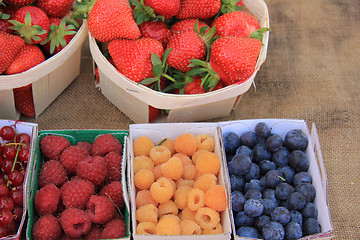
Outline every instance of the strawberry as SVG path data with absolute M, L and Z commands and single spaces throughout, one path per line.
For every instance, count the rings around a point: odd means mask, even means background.
M 6 69 L 5 74 L 9 75 L 14 74 L 20 73 L 28 70 L 33 67 L 45 61 L 45 57 L 41 50 L 37 45 L 25 44 L 26 45 L 22 48 L 20 50 L 17 54 L 8 68 Z
M 65 17 L 66 15 L 70 10 L 74 3 L 74 0 L 36 0 L 36 6 L 43 10 L 49 16 L 61 18 Z
M 39 8 L 34 6 L 26 6 L 21 8 L 16 12 L 13 20 L 9 20 L 14 26 L 11 27 L 11 29 L 14 29 L 20 36 L 24 38 L 25 42 L 29 44 L 35 44 L 43 42 L 47 37 L 50 25 L 49 19 L 46 13 Z
M 205 90 L 203 86 L 202 87 L 202 82 L 201 77 L 194 77 L 192 82 L 187 83 L 184 87 L 184 94 L 200 94 L 211 91 L 221 89 L 222 87 L 222 86 L 221 82 L 217 82 L 219 83 L 214 87 L 216 88 L 209 90 L 211 89 Z
M 175 16 L 177 19 L 198 18 L 203 19 L 210 18 L 216 15 L 219 11 L 221 7 L 221 0 L 181 0 L 180 3 L 180 8 L 178 12 Z
M 164 20 L 169 19 L 174 16 L 176 15 L 179 10 L 180 6 L 180 0 L 144 0 L 144 4 L 150 7 L 154 10 L 155 14 L 164 16 Z
M 218 14 L 224 14 L 230 12 L 236 11 L 240 11 L 245 10 L 245 7 L 242 0 L 227 0 L 225 1 L 223 0 L 222 3 L 220 11 Z
M 153 107 L 149 105 L 149 123 L 150 123 L 156 120 L 158 117 L 160 113 L 160 109 Z
M 147 37 L 152 38 L 160 42 L 163 46 L 165 48 L 172 34 L 164 22 L 160 21 L 152 22 L 154 21 L 145 21 L 139 25 L 140 33 L 141 33 L 141 37 Z
M 3 73 L 13 60 L 18 52 L 25 44 L 24 40 L 20 37 L 18 36 L 12 35 L 3 31 L 0 31 L 0 74 Z
M 198 21 L 198 26 L 199 32 L 202 27 L 206 27 L 210 28 L 207 24 L 194 18 L 190 19 L 187 19 L 181 20 L 177 22 L 172 25 L 171 24 L 170 30 L 173 34 L 178 33 L 187 29 L 192 30 L 194 30 L 194 26 L 196 21 Z
M 117 39 L 110 42 L 108 48 L 111 56 L 117 69 L 123 74 L 130 79 L 135 82 L 139 82 L 146 78 L 153 76 L 152 69 L 153 65 L 151 61 L 151 54 L 153 53 L 157 55 L 161 58 L 164 52 L 164 50 L 161 43 L 151 38 L 142 38 L 137 40 L 121 39 Z
M 12 19 L 14 17 L 16 10 L 17 9 L 6 7 L 1 7 L 0 5 L 0 31 L 3 31 L 12 34 L 14 33 L 14 30 L 13 30 L 8 27 L 11 27 L 12 25 L 8 20 Z
M 133 19 L 132 10 L 128 1 L 126 0 L 97 0 L 93 6 L 90 12 L 88 19 L 88 28 L 90 32 L 94 38 L 101 42 L 109 42 L 117 38 L 136 39 L 140 37 L 140 32 L 138 27 L 136 23 Z
M 5 2 L 6 6 L 17 7 L 21 7 L 30 5 L 34 2 L 36 1 L 34 0 L 4 0 L 4 4 Z
M 23 114 L 28 117 L 32 117 L 31 118 L 35 117 L 35 109 L 34 105 L 32 89 L 32 85 L 30 84 L 23 87 L 13 89 L 14 99 L 15 103 L 15 107 Z

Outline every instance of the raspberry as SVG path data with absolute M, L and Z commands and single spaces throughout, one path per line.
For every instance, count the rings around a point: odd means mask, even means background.
M 192 156 L 197 150 L 197 143 L 196 139 L 194 135 L 189 133 L 185 133 L 177 137 L 174 141 L 174 149 L 179 153 L 183 153 L 188 156 Z
M 180 235 L 181 231 L 180 226 L 180 220 L 177 216 L 170 214 L 169 215 L 165 215 L 160 218 L 158 223 L 156 226 L 156 234 L 161 235 Z
M 85 236 L 85 240 L 97 240 L 101 238 L 101 234 L 103 230 L 103 228 L 94 224 L 93 224 L 90 230 Z
M 210 135 L 206 134 L 201 134 L 196 136 L 197 144 L 198 149 L 201 150 L 206 150 L 210 152 L 213 152 L 215 148 L 215 142 L 214 138 Z
M 207 207 L 203 207 L 198 210 L 195 215 L 195 220 L 199 225 L 202 229 L 214 229 L 220 222 L 220 217 L 219 213 L 212 209 Z
M 176 184 L 177 188 L 181 186 L 186 186 L 193 187 L 195 182 L 195 180 L 188 180 L 181 178 L 180 178 L 176 180 Z
M 149 156 L 152 160 L 153 161 L 155 166 L 160 165 L 166 162 L 170 159 L 171 156 L 171 152 L 167 147 L 163 146 L 155 146 L 150 149 Z
M 136 232 L 137 234 L 152 235 L 156 233 L 156 225 L 154 223 L 150 222 L 142 222 L 138 224 L 137 223 Z
M 180 178 L 182 176 L 183 172 L 183 166 L 181 160 L 177 157 L 171 157 L 168 161 L 162 164 L 161 165 L 161 171 L 164 176 L 171 179 L 176 180 Z
M 82 147 L 86 150 L 87 150 L 89 154 L 91 153 L 92 145 L 91 143 L 87 142 L 78 142 L 76 145 L 80 147 Z
M 101 239 L 108 239 L 121 238 L 126 236 L 126 231 L 127 233 L 125 222 L 119 219 L 115 219 L 113 220 L 112 220 L 106 224 L 103 231 L 101 235 Z
M 57 186 L 57 187 L 61 187 L 64 183 L 68 181 L 67 177 L 67 173 L 66 171 L 59 161 L 55 160 L 49 160 L 44 163 L 41 168 L 40 171 L 38 179 L 39 187 L 42 187 L 48 184 L 53 184 Z
M 114 181 L 104 186 L 100 191 L 100 195 L 108 197 L 119 209 L 122 209 L 124 206 L 123 192 L 122 187 L 122 183 L 119 181 Z
M 193 211 L 196 211 L 201 208 L 204 207 L 205 203 L 205 199 L 204 198 L 205 193 L 201 190 L 196 188 L 194 188 L 189 192 L 188 197 L 188 208 Z
M 195 217 L 196 211 L 193 211 L 191 210 L 187 207 L 183 209 L 179 215 L 182 221 L 187 220 L 194 220 L 195 222 Z
M 219 223 L 214 227 L 216 228 L 208 229 L 203 229 L 202 234 L 206 235 L 213 234 L 219 234 L 224 233 L 223 227 L 221 223 Z
M 212 152 L 209 152 L 205 150 L 203 151 L 202 151 L 200 155 L 199 154 L 196 160 L 196 164 L 195 164 L 198 171 L 200 175 L 207 173 L 211 173 L 215 175 L 217 175 L 219 172 L 221 167 L 221 163 L 220 159 L 218 155 Z
M 182 153 L 175 153 L 175 154 L 171 156 L 173 157 L 178 157 L 181 161 L 183 166 L 184 166 L 188 165 L 193 164 L 193 163 L 190 157 Z
M 170 151 L 172 156 L 174 153 L 175 155 L 175 150 L 173 146 L 174 141 L 173 140 L 169 138 L 166 138 L 161 140 L 155 145 L 163 146 L 167 147 Z
M 78 146 L 70 146 L 63 151 L 60 156 L 60 161 L 63 166 L 67 171 L 68 173 L 76 175 L 76 168 L 78 163 L 83 160 L 89 155 L 87 151 L 83 148 Z
M 226 210 L 227 207 L 227 203 L 226 192 L 224 187 L 220 185 L 216 185 L 205 192 L 205 205 L 219 212 Z
M 37 192 L 34 199 L 34 206 L 37 213 L 41 216 L 41 215 L 52 214 L 56 212 L 60 198 L 61 194 L 61 191 L 53 184 L 48 184 L 43 187 L 39 190 Z
M 113 151 L 111 152 L 110 152 L 105 156 L 105 160 L 107 167 L 107 173 L 106 180 L 111 181 L 120 181 L 121 179 L 121 170 L 122 160 L 122 156 L 120 153 Z
M 202 231 L 200 227 L 195 221 L 191 220 L 184 220 L 180 222 L 181 235 L 199 235 L 203 232 Z
M 154 167 L 153 171 L 154 175 L 154 179 L 156 182 L 159 178 L 164 177 L 164 176 L 161 171 L 161 165 L 157 165 L 159 166 Z
M 58 135 L 47 135 L 41 139 L 40 142 L 40 148 L 42 153 L 45 157 L 46 158 L 50 160 L 58 160 L 60 155 L 62 151 L 71 145 L 69 141 L 67 139 L 62 136 Z
M 71 180 L 64 184 L 60 190 L 61 190 L 61 196 L 62 202 L 65 206 L 67 208 L 85 208 L 87 203 L 89 199 L 94 193 L 94 185 L 90 182 L 86 180 L 82 179 L 74 178 L 76 179 Z
M 217 177 L 213 174 L 209 173 L 201 175 L 197 180 L 196 180 L 194 184 L 194 188 L 196 188 L 200 189 L 205 192 L 210 188 L 216 185 L 217 183 Z
M 47 214 L 41 217 L 36 221 L 32 229 L 32 235 L 34 240 L 55 240 L 60 238 L 62 233 L 61 229 L 60 224 L 57 218 L 52 215 Z
M 119 152 L 117 153 L 122 154 L 122 145 L 120 141 L 114 136 L 111 134 L 105 134 L 98 136 L 95 140 L 92 146 L 91 153 L 93 156 L 98 155 L 103 156 L 112 151 Z
M 172 214 L 176 216 L 178 215 L 179 209 L 174 201 L 170 200 L 166 202 L 159 205 L 158 208 L 158 213 L 159 217 L 163 217 L 161 216 L 168 214 Z
M 160 202 L 158 203 L 163 203 L 167 201 L 172 198 L 173 195 L 175 190 L 175 187 L 171 181 L 171 180 L 165 177 L 161 177 L 155 182 L 151 185 L 150 190 L 151 195 L 155 201 Z
M 106 197 L 93 195 L 94 196 L 91 196 L 87 204 L 87 209 L 86 211 L 89 215 L 93 223 L 104 224 L 113 218 L 114 215 L 116 210 L 115 207 L 111 201 Z
M 141 190 L 136 193 L 136 197 L 135 201 L 136 205 L 136 208 L 139 208 L 144 205 L 148 204 L 152 204 L 156 206 L 158 206 L 159 203 L 158 203 L 153 199 L 151 195 L 150 190 L 144 189 L 145 190 Z
M 82 161 L 81 161 L 77 164 L 76 171 L 77 176 L 83 179 L 85 179 L 89 181 L 95 185 L 93 186 L 97 186 L 100 185 L 104 181 L 108 171 L 107 170 L 107 166 L 105 161 L 103 157 L 99 156 L 88 156 Z
M 135 174 L 134 179 L 134 183 L 137 188 L 141 190 L 145 189 L 149 189 L 150 187 L 154 182 L 154 176 L 153 172 L 149 169 L 141 169 Z
M 153 170 L 154 168 L 154 163 L 149 157 L 145 156 L 136 156 L 138 157 L 134 157 L 133 162 L 133 170 L 134 174 L 136 174 L 138 170 L 145 168 L 148 169 Z
M 174 200 L 178 208 L 183 210 L 184 209 L 187 207 L 188 200 L 188 196 L 190 192 L 192 189 L 192 187 L 188 186 L 179 186 L 175 191 L 174 196 Z
M 154 144 L 153 142 L 150 138 L 145 136 L 142 136 L 133 141 L 133 148 L 134 156 L 141 156 L 141 155 L 145 156 L 149 156 L 150 151 L 153 146 L 154 148 Z
M 64 232 L 72 238 L 79 238 L 83 235 L 87 234 L 90 230 L 92 223 L 90 217 L 87 213 L 80 209 L 76 208 L 69 208 L 62 212 L 60 219 L 61 226 Z
M 152 204 L 147 204 L 137 209 L 135 213 L 135 217 L 138 222 L 151 222 L 155 224 L 157 224 L 158 220 L 158 208 L 156 207 Z
M 186 180 L 191 180 L 195 179 L 198 174 L 198 172 L 195 165 L 191 164 L 187 165 L 183 167 L 183 171 L 182 178 Z

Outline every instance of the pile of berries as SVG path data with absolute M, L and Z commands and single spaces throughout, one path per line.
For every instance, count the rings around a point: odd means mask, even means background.
M 223 137 L 231 186 L 231 197 L 232 207 L 236 229 L 236 234 L 243 237 L 256 238 L 261 238 L 269 240 L 296 239 L 321 232 L 321 226 L 317 219 L 318 211 L 314 203 L 316 191 L 312 183 L 312 176 L 308 173 L 309 161 L 305 152 L 308 145 L 308 137 L 302 130 L 294 129 L 287 132 L 284 138 L 277 134 L 264 122 L 259 122 L 256 126 L 254 131 L 248 131 L 239 135 L 233 131 L 224 133 Z
M 134 184 L 136 189 L 136 195 L 135 199 L 136 209 L 135 215 L 137 223 L 136 234 L 180 235 L 220 234 L 224 232 L 220 213 L 227 209 L 226 189 L 218 182 L 218 176 L 221 169 L 221 161 L 218 155 L 214 153 L 215 142 L 213 136 L 206 134 L 193 135 L 185 132 L 174 139 L 166 138 L 155 144 L 148 136 L 142 136 L 134 140 L 133 145 L 134 156 L 133 163 Z
M 26 133 L 19 133 L 16 129 L 16 124 L 12 125 L 7 125 L 0 128 L 0 169 L 1 167 L 0 176 L 0 237 L 3 237 L 15 234 L 23 215 L 23 183 L 26 175 L 27 163 L 29 159 L 30 151 L 30 145 L 31 137 Z
M 65 136 L 50 134 L 41 138 L 40 143 L 41 152 L 45 160 L 40 170 L 38 178 L 39 189 L 36 193 L 34 201 L 34 207 L 37 214 L 37 218 L 32 230 L 33 240 L 46 239 L 59 239 L 63 237 L 82 239 L 97 239 L 120 238 L 126 236 L 126 224 L 122 216 L 124 205 L 121 177 L 122 144 L 113 134 L 98 135 L 92 144 L 88 142 L 79 142 L 72 146 Z

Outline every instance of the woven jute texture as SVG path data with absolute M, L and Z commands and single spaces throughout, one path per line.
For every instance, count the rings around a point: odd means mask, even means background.
M 256 87 L 252 87 L 243 96 L 237 106 L 228 117 L 208 120 L 209 121 L 220 121 L 242 119 L 269 118 L 290 118 L 307 120 L 309 126 L 315 122 L 318 129 L 321 146 L 328 177 L 328 203 L 336 239 L 360 239 L 360 180 L 359 174 L 360 170 L 360 129 L 360 85 L 359 81 L 360 75 L 360 1 L 348 0 L 266 0 L 269 9 L 271 30 L 267 58 L 255 79 Z M 82 52 L 81 75 L 36 119 L 21 118 L 22 120 L 39 123 L 39 130 L 50 129 L 123 129 L 127 130 L 132 121 L 109 102 L 95 87 L 92 75 L 92 61 L 88 43 L 85 41 Z

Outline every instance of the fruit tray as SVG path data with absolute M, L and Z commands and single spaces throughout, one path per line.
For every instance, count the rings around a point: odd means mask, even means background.
M 257 62 L 255 72 L 249 79 L 242 83 L 231 85 L 215 91 L 202 94 L 191 95 L 187 94 L 169 94 L 153 90 L 145 86 L 132 81 L 117 71 L 115 67 L 106 59 L 101 50 L 103 46 L 97 42 L 93 36 L 89 33 L 89 41 L 90 49 L 94 62 L 94 73 L 95 71 L 95 63 L 98 68 L 100 81 L 99 86 L 103 95 L 120 110 L 136 123 L 149 123 L 149 105 L 159 109 L 170 110 L 169 114 L 158 120 L 158 122 L 189 122 L 206 120 L 229 115 L 230 111 L 236 107 L 241 97 L 254 83 L 254 79 L 261 66 L 266 58 L 269 36 L 269 32 L 265 32 L 262 42 L 263 44 Z M 243 2 L 246 8 L 256 16 L 259 21 L 262 28 L 266 27 L 269 28 L 269 17 L 267 5 L 263 0 L 244 0 Z
M 86 38 L 88 33 L 87 28 L 87 23 L 85 20 L 82 25 L 74 37 L 66 47 L 62 51 L 38 65 L 25 72 L 8 76 L 4 75 L 0 76 L 0 118 L 7 119 L 19 119 L 20 113 L 16 110 L 14 100 L 13 89 L 32 84 L 33 97 L 36 117 L 40 115 L 61 93 L 80 73 L 81 47 Z
M 25 172 L 26 172 L 25 176 L 24 176 L 22 185 L 23 189 L 23 193 L 22 204 L 16 203 L 14 207 L 18 207 L 22 205 L 22 210 L 20 213 L 23 215 L 17 217 L 21 219 L 16 220 L 16 227 L 13 232 L 15 234 L 7 234 L 7 237 L 1 237 L 1 239 L 19 239 L 22 234 L 22 230 L 26 221 L 28 206 L 29 195 L 28 192 L 28 184 L 30 180 L 30 173 L 32 168 L 34 164 L 33 159 L 35 141 L 38 131 L 38 125 L 36 124 L 24 122 L 8 120 L 0 120 L 0 129 L 6 126 L 13 126 L 16 130 L 16 135 L 22 134 L 26 134 L 30 137 L 28 162 L 27 163 Z M 5 148 L 5 144 L 9 142 L 8 140 L 4 140 L 0 136 L 0 141 L 2 148 Z M 4 175 L 3 170 L 5 166 L 2 166 L 1 174 Z M 5 163 L 5 158 L 1 157 L 1 161 Z M 23 161 L 18 157 L 16 161 Z M 18 187 L 11 186 L 11 188 L 16 188 Z M 1 199 L 5 199 L 4 195 Z M 9 192 L 14 191 L 13 189 Z
M 36 194 L 41 190 L 40 185 L 44 186 L 48 181 L 39 179 L 39 175 L 42 169 L 43 164 L 49 162 L 45 156 L 50 157 L 40 148 L 41 140 L 50 136 L 60 136 L 67 140 L 74 149 L 80 146 L 79 142 L 83 143 L 83 151 L 90 151 L 89 145 L 86 143 L 84 147 L 84 142 L 93 144 L 95 140 L 107 135 L 111 135 L 111 141 L 116 138 L 117 146 L 112 152 L 115 156 L 115 149 L 116 149 L 118 158 L 117 159 L 121 158 L 121 172 L 120 176 L 118 168 L 113 167 L 116 177 L 111 177 L 107 173 L 106 179 L 102 178 L 103 182 L 101 183 L 96 179 L 92 188 L 95 194 L 102 195 L 102 196 L 111 194 L 109 192 L 103 193 L 99 191 L 104 187 L 115 182 L 120 184 L 121 188 L 117 185 L 117 189 L 122 188 L 123 201 L 121 204 L 113 199 L 117 203 L 113 220 L 116 215 L 118 219 L 122 219 L 126 226 L 122 226 L 125 236 L 117 239 L 130 239 L 130 209 L 127 191 L 128 191 L 126 184 L 126 175 L 125 171 L 126 167 L 126 159 L 128 131 L 118 130 L 48 130 L 44 131 L 40 131 L 36 139 L 34 153 L 34 167 L 31 173 L 29 199 L 29 214 L 26 233 L 26 239 L 33 239 L 33 232 L 36 221 L 39 219 L 39 213 L 44 214 L 41 209 L 36 207 L 35 204 L 37 200 L 35 200 Z M 59 216 L 64 207 L 58 206 L 54 215 Z M 67 165 L 66 172 L 68 173 L 75 170 L 68 166 L 72 165 L 73 164 Z M 105 223 L 101 224 L 104 219 L 97 220 L 99 224 L 105 227 Z M 63 185 L 63 186 L 70 181 L 77 180 L 72 178 Z M 122 148 L 117 147 L 119 141 L 121 144 Z M 95 154 L 103 154 L 104 152 L 99 151 Z M 95 178 L 86 178 L 91 180 L 92 184 L 94 179 Z M 81 173 L 86 175 L 86 169 Z M 76 172 L 77 176 L 80 176 L 80 172 Z M 73 186 L 80 184 L 78 181 Z M 115 206 L 109 200 L 111 206 Z M 101 176 L 101 169 L 100 172 L 97 176 Z M 103 142 L 97 146 L 104 145 Z M 65 166 L 61 159 L 60 162 Z M 106 160 L 107 167 L 109 162 Z M 82 234 L 80 238 L 85 237 Z M 97 167 L 95 168 L 102 169 L 101 167 Z M 42 206 L 40 202 L 38 206 Z M 61 230 L 63 235 L 64 230 Z M 72 205 L 66 205 L 71 207 Z

